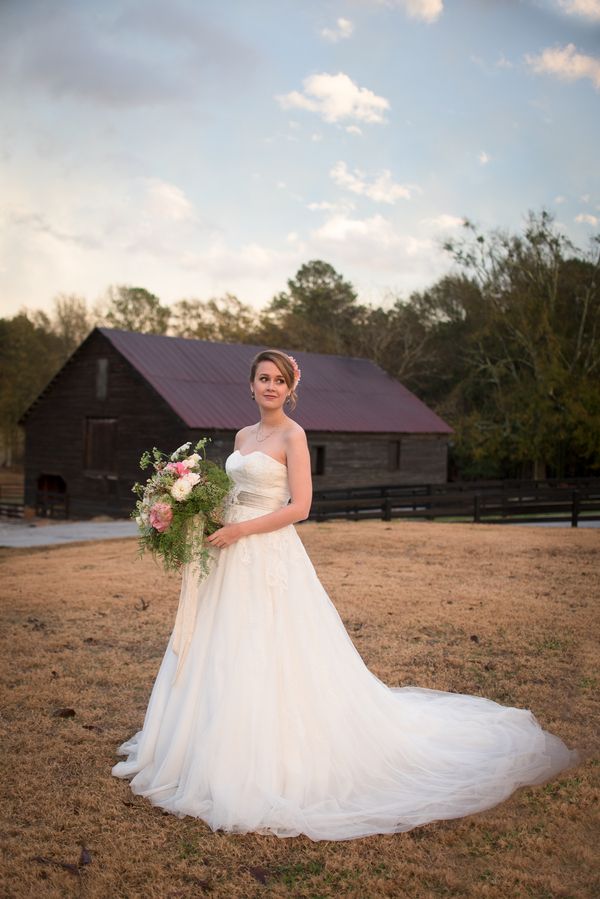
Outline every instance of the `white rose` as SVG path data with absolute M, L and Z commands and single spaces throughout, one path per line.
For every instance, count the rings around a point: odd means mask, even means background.
M 200 460 L 199 454 L 195 453 L 190 456 L 182 461 L 182 465 L 183 465 L 187 468 L 191 468 L 195 466 Z
M 188 497 L 191 491 L 193 486 L 188 480 L 188 476 L 184 476 L 175 481 L 171 487 L 170 492 L 174 499 L 178 501 L 182 501 Z
M 198 473 L 190 472 L 182 476 L 182 479 L 186 480 L 192 487 L 196 485 L 200 480 L 200 476 Z
M 188 442 L 181 446 L 172 453 L 171 457 L 171 461 L 175 461 L 180 453 L 187 450 L 191 445 L 191 441 Z

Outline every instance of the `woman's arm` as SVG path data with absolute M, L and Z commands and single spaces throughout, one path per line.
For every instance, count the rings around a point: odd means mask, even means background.
M 305 433 L 299 429 L 288 438 L 286 449 L 289 489 L 290 487 L 290 503 L 281 509 L 244 521 L 226 525 L 206 538 L 210 543 L 220 546 L 228 546 L 241 537 L 253 534 L 270 532 L 304 519 L 308 517 L 312 501 L 312 485 L 310 455 Z

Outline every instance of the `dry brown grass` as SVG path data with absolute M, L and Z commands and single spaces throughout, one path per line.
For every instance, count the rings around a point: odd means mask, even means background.
M 1 550 L 4 629 L 2 707 L 4 821 L 3 897 L 99 897 L 332 897 L 592 897 L 600 894 L 593 882 L 598 761 L 594 756 L 550 785 L 523 789 L 498 808 L 464 819 L 436 823 L 405 833 L 338 842 L 214 833 L 200 820 L 175 818 L 132 794 L 127 783 L 111 776 L 115 747 L 140 727 L 149 695 L 173 623 L 178 593 L 177 578 L 162 574 L 150 560 L 136 561 L 132 539 L 34 550 Z M 349 523 L 303 524 L 298 530 L 359 651 L 373 672 L 390 685 L 411 684 L 483 695 L 507 704 L 531 708 L 543 725 L 572 745 L 593 752 L 598 690 L 597 607 L 600 594 L 600 531 L 430 523 Z M 54 710 L 65 706 L 75 710 L 74 717 L 55 717 Z M 82 843 L 89 850 L 88 864 L 79 864 Z

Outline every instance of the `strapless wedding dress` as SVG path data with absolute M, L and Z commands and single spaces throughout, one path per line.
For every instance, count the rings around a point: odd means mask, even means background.
M 435 820 L 460 817 L 492 807 L 508 797 L 517 787 L 545 782 L 578 762 L 578 754 L 541 727 L 530 710 L 503 706 L 486 698 L 408 686 L 390 688 L 367 669 L 322 585 L 293 524 L 270 533 L 251 535 L 218 552 L 208 577 L 193 590 L 193 609 L 182 612 L 181 600 L 177 620 L 153 686 L 142 729 L 116 749 L 127 758 L 111 768 L 116 777 L 130 779 L 131 790 L 177 816 L 196 816 L 215 830 L 293 836 L 304 834 L 313 840 L 339 840 L 404 831 Z M 263 452 L 233 452 L 225 466 L 235 485 L 229 496 L 225 521 L 242 521 L 281 507 L 290 499 L 286 466 Z

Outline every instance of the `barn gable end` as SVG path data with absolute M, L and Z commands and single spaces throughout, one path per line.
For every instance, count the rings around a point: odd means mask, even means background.
M 132 483 L 142 475 L 137 464 L 143 450 L 154 445 L 170 445 L 175 435 L 186 435 L 187 428 L 168 405 L 99 330 L 95 329 L 73 354 L 21 419 L 26 431 L 25 452 L 25 506 L 35 510 L 39 491 L 53 493 L 65 489 L 69 499 L 69 514 L 73 517 L 86 517 L 99 514 L 126 515 L 133 504 Z

